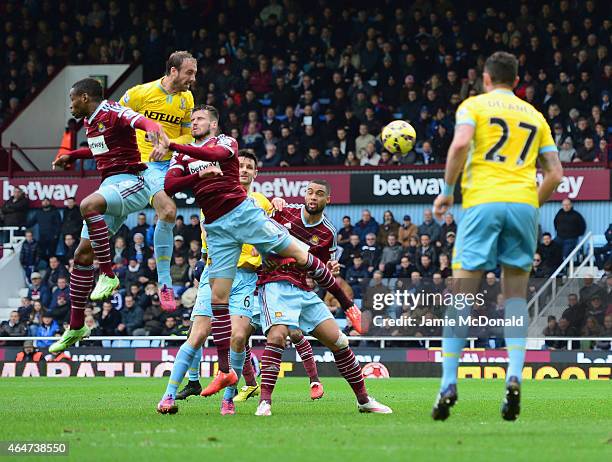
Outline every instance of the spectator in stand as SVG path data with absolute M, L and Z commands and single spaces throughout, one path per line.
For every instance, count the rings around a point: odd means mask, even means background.
M 410 238 L 417 237 L 418 233 L 418 228 L 416 224 L 412 223 L 410 215 L 404 215 L 402 224 L 398 230 L 398 240 L 404 249 L 408 248 Z
M 576 149 L 574 149 L 573 144 L 573 140 L 568 135 L 565 139 L 561 145 L 559 151 L 559 158 L 561 162 L 572 162 L 576 159 L 577 153 Z
M 549 315 L 547 321 L 547 326 L 542 332 L 543 337 L 558 337 L 560 332 L 558 324 L 555 316 Z M 557 342 L 555 341 L 546 340 L 545 343 L 546 347 L 551 349 L 555 349 Z
M 49 259 L 49 267 L 46 271 L 44 276 L 43 283 L 52 290 L 58 286 L 58 280 L 63 277 L 66 282 L 69 278 L 69 273 L 56 256 L 51 256 Z
M 61 229 L 62 241 L 68 233 L 73 236 L 80 236 L 81 231 L 83 224 L 83 219 L 80 212 L 80 208 L 76 206 L 75 199 L 71 197 L 65 200 L 65 208 L 63 209 L 63 213 Z
M 133 236 L 133 241 L 130 248 L 128 252 L 128 258 L 136 260 L 138 263 L 143 264 L 146 260 L 152 256 L 152 252 L 146 244 L 144 235 L 140 233 L 135 233 Z
M 592 137 L 588 136 L 584 140 L 583 146 L 578 149 L 576 156 L 573 160 L 573 162 L 596 162 L 600 160 L 597 156 L 597 152 L 596 147 L 594 141 Z
M 114 247 L 111 253 L 112 260 L 114 264 L 120 264 L 118 263 L 126 264 L 128 260 L 129 255 L 129 251 L 126 245 L 125 241 L 123 237 L 120 236 L 115 239 Z
M 379 226 L 375 219 L 371 215 L 370 211 L 368 209 L 364 209 L 362 213 L 362 219 L 356 223 L 355 228 L 355 233 L 360 237 L 360 242 L 365 243 L 365 238 L 367 234 L 372 233 L 376 236 Z
M 143 326 L 143 311 L 141 307 L 136 304 L 132 295 L 126 295 L 125 300 L 125 305 L 121 312 L 121 323 L 116 327 L 116 335 L 132 335 L 135 329 L 137 329 Z
M 147 261 L 147 266 L 144 270 L 144 274 L 143 275 L 145 279 L 146 277 L 147 282 L 150 281 L 155 282 L 158 280 L 158 276 L 157 271 L 156 262 L 155 258 L 150 257 Z
M 0 336 L 5 337 L 21 337 L 26 336 L 27 332 L 27 328 L 26 324 L 21 321 L 18 311 L 11 311 L 9 316 L 9 320 L 3 321 L 0 325 Z
M 441 228 L 439 224 L 433 219 L 433 215 L 431 209 L 424 209 L 424 220 L 422 224 L 418 227 L 418 232 L 419 236 L 426 234 L 428 235 L 431 241 L 435 243 L 441 239 Z
M 501 287 L 500 283 L 497 279 L 495 273 L 491 272 L 487 272 L 485 276 L 483 283 L 482 283 L 480 291 L 483 295 L 485 301 L 485 305 L 489 306 L 496 303 L 498 296 L 501 292 Z
M 183 236 L 185 229 L 184 219 L 182 215 L 177 215 L 177 217 L 175 221 L 175 226 L 173 230 L 174 237 L 175 236 L 179 235 Z
M 102 309 L 98 317 L 98 325 L 101 331 L 101 335 L 107 336 L 111 336 L 116 335 L 117 328 L 121 322 L 121 313 L 113 308 L 112 304 L 107 301 L 102 303 Z
M 387 239 L 390 234 L 393 234 L 397 237 L 399 233 L 399 229 L 400 227 L 399 222 L 395 221 L 393 213 L 389 209 L 383 213 L 383 222 L 380 226 L 377 236 L 377 243 L 383 246 L 387 244 L 388 239 Z
M 24 271 L 26 281 L 29 285 L 31 282 L 31 274 L 38 269 L 40 261 L 38 245 L 37 241 L 34 239 L 32 230 L 27 230 L 25 233 L 25 240 L 20 251 L 20 263 Z
M 351 218 L 347 215 L 343 217 L 342 229 L 341 227 L 339 231 L 337 237 L 337 244 L 343 247 L 349 243 L 350 237 L 353 233 L 354 229 L 353 225 L 351 223 Z
M 199 216 L 193 213 L 190 217 L 190 223 L 187 225 L 185 227 L 181 234 L 184 239 L 184 243 L 189 243 L 194 240 L 198 241 L 201 246 L 202 242 L 201 237 L 202 232 L 200 223 Z
M 457 224 L 454 219 L 453 213 L 447 213 L 444 217 L 444 222 L 441 226 L 440 233 L 441 238 L 437 247 L 439 248 L 447 243 L 446 238 L 449 232 L 456 234 L 457 230 Z
M 129 238 L 131 243 L 136 233 L 140 233 L 143 237 L 146 236 L 149 229 L 149 225 L 147 224 L 146 217 L 145 213 L 139 213 L 137 217 L 137 225 L 130 230 L 130 234 Z
M 49 310 L 52 311 L 56 308 L 58 298 L 63 296 L 69 303 L 70 299 L 70 294 L 68 284 L 68 276 L 62 276 L 57 279 L 57 282 L 51 296 L 51 301 L 49 305 Z
M 558 337 L 565 337 L 567 338 L 578 337 L 579 333 L 582 329 L 578 330 L 570 324 L 569 320 L 563 316 L 559 319 L 558 326 Z M 568 341 L 558 341 L 556 344 L 555 349 L 565 350 L 567 347 Z M 572 349 L 574 349 L 577 342 L 572 342 Z
M 28 328 L 28 334 L 35 337 L 38 326 L 42 324 L 42 319 L 43 315 L 47 312 L 46 308 L 39 301 L 35 301 L 32 306 L 32 310 L 30 314 L 27 322 Z
M 344 249 L 340 257 L 339 262 L 341 266 L 341 273 L 345 278 L 346 271 L 353 263 L 354 256 L 361 255 L 361 250 L 362 246 L 359 239 L 359 235 L 353 234 L 349 238 L 349 243 L 344 245 Z
M 376 152 L 376 148 L 374 143 L 370 141 L 366 146 L 361 152 L 360 159 L 360 166 L 375 166 L 379 165 L 381 158 L 380 154 Z
M 55 255 L 61 228 L 61 217 L 59 212 L 55 206 L 51 204 L 50 200 L 45 198 L 41 203 L 41 208 L 36 211 L 32 220 L 27 226 L 32 226 L 38 223 L 38 236 L 39 234 L 38 245 L 41 259 L 47 261 L 51 255 Z
M 136 258 L 130 258 L 128 265 L 126 269 L 125 276 L 123 283 L 124 287 L 128 288 L 134 284 L 138 287 L 141 283 L 141 278 L 144 278 L 144 273 L 143 264 L 137 261 Z
M 603 325 L 603 323 L 607 308 L 602 301 L 602 297 L 598 292 L 591 297 L 590 303 L 587 306 L 586 313 L 587 317 L 591 316 L 595 318 L 599 325 Z
M 78 246 L 78 242 L 77 242 L 72 234 L 66 234 L 64 237 L 64 245 L 62 259 L 62 264 L 67 265 L 69 264 L 70 260 L 74 259 L 74 255 Z
M 602 287 L 594 283 L 594 279 L 592 275 L 588 275 L 583 278 L 583 287 L 579 291 L 580 301 L 584 303 L 588 303 L 593 296 L 597 295 L 603 298 L 604 291 Z
M 53 337 L 60 334 L 60 327 L 56 321 L 52 317 L 49 313 L 44 313 L 42 316 L 42 323 L 36 328 L 35 337 Z M 44 348 L 50 346 L 53 342 L 53 340 L 36 340 L 36 346 L 40 348 Z
M 434 164 L 438 163 L 434 154 L 431 141 L 427 140 L 422 143 L 421 147 L 416 149 L 417 155 L 415 165 L 427 165 Z
M 48 287 L 42 283 L 42 278 L 40 272 L 33 272 L 31 275 L 31 285 L 29 289 L 27 297 L 33 301 L 40 301 L 44 306 L 48 306 L 51 299 L 50 291 Z
M 346 280 L 350 286 L 353 291 L 355 299 L 362 299 L 362 288 L 369 276 L 366 268 L 363 263 L 362 257 L 360 255 L 356 255 L 353 259 L 353 263 L 351 267 L 349 267 L 346 273 Z
M 52 302 L 49 312 L 55 321 L 60 325 L 64 325 L 65 323 L 69 323 L 70 315 L 70 304 L 65 293 L 58 291 L 53 293 L 54 299 Z M 57 293 L 57 296 L 54 295 Z
M 583 303 L 579 303 L 578 295 L 574 293 L 568 294 L 568 307 L 563 311 L 562 315 L 575 330 L 577 333 L 581 330 L 585 320 L 585 306 Z
M 202 253 L 202 244 L 201 242 L 196 240 L 192 240 L 189 244 L 188 258 L 196 258 L 196 260 L 200 260 Z
M 596 317 L 592 316 L 587 316 L 585 324 L 581 331 L 581 336 L 586 337 L 599 337 L 601 334 L 601 326 Z
M 542 257 L 542 266 L 546 268 L 551 274 L 562 264 L 562 249 L 552 238 L 551 233 L 545 232 L 542 236 L 542 241 L 538 247 L 537 252 Z
M 399 268 L 394 276 L 401 279 L 410 279 L 412 273 L 418 271 L 417 267 L 413 264 L 408 256 L 405 255 L 401 257 Z
M 420 255 L 420 259 L 417 263 L 417 269 L 422 278 L 427 281 L 431 279 L 436 271 L 435 267 L 432 263 L 431 257 L 427 254 Z
M 420 261 L 420 256 L 424 255 L 428 255 L 431 261 L 437 261 L 437 254 L 436 250 L 432 245 L 431 240 L 429 235 L 425 233 L 426 234 L 421 234 L 420 239 L 420 244 L 417 249 L 416 254 L 417 262 Z
M 360 254 L 362 258 L 364 266 L 366 267 L 369 275 L 371 276 L 374 270 L 378 268 L 382 254 L 382 247 L 376 242 L 376 237 L 373 233 L 369 233 L 366 237 L 366 242 L 361 248 Z
M 174 262 L 171 266 L 170 273 L 172 280 L 173 288 L 176 295 L 180 296 L 185 289 L 188 281 L 187 274 L 188 269 L 188 265 L 185 261 L 185 257 L 180 254 L 174 256 L 173 260 Z
M 397 266 L 400 262 L 403 249 L 397 241 L 397 236 L 392 233 L 387 236 L 387 245 L 382 250 L 381 258 L 379 263 L 378 268 L 382 273 L 385 278 L 389 278 L 393 277 Z
M 369 133 L 367 124 L 359 124 L 359 135 L 355 139 L 355 147 L 354 145 L 355 152 L 359 153 L 363 152 L 370 143 L 374 144 L 376 140 L 374 136 Z
M 182 235 L 176 235 L 174 238 L 173 257 L 176 256 L 182 256 L 183 258 L 187 258 L 188 250 L 184 243 L 185 240 Z
M 449 255 L 445 253 L 438 254 L 438 270 L 442 278 L 445 279 L 452 276 L 452 270 Z
M 18 309 L 19 316 L 21 321 L 27 324 L 28 320 L 33 308 L 33 304 L 31 300 L 30 299 L 26 297 L 22 297 L 21 300 L 21 305 Z
M 258 165 L 260 167 L 275 167 L 279 165 L 281 160 L 281 156 L 279 152 L 277 152 L 277 148 L 275 144 L 271 143 L 265 145 L 265 152 L 263 157 L 259 160 Z M 310 161 L 310 155 L 306 158 Z M 315 155 L 311 157 L 316 157 Z
M 562 258 L 565 259 L 577 245 L 579 238 L 586 232 L 586 223 L 582 215 L 573 208 L 572 201 L 567 198 L 562 201 L 562 207 L 557 213 L 554 219 L 554 225 L 556 233 L 555 241 L 562 247 Z
M 7 200 L 6 200 L 0 209 L 0 224 L 5 227 L 16 227 L 20 228 L 26 224 L 27 215 L 29 210 L 29 201 L 24 192 L 20 187 L 14 185 L 11 197 Z M 4 242 L 8 239 L 8 234 L 1 240 Z M 21 235 L 18 230 L 15 235 Z

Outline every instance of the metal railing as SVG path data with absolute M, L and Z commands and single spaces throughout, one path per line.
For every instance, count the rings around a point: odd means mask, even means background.
M 594 274 L 594 254 L 593 235 L 589 231 L 580 241 L 577 245 L 561 264 L 529 301 L 527 307 L 530 314 L 533 306 L 533 318 L 534 322 L 546 306 L 554 301 L 559 293 L 557 279 L 562 272 L 568 267 L 567 278 L 569 279 L 574 278 L 577 273 L 588 264 Z M 588 242 L 588 250 L 586 256 L 576 269 L 574 267 L 574 259 Z M 546 303 L 541 307 L 540 299 L 543 295 L 550 293 L 551 295 L 550 302 Z
M 134 341 L 143 342 L 150 341 L 161 342 L 155 347 L 164 347 L 166 342 L 185 341 L 188 336 L 88 336 L 85 341 L 108 341 L 112 342 L 123 341 Z M 440 342 L 443 337 L 411 337 L 379 336 L 375 337 L 359 336 L 347 337 L 350 342 L 359 342 L 363 341 L 378 342 L 380 348 L 385 348 L 388 343 L 409 341 L 422 342 L 425 348 L 429 348 L 431 342 Z M 36 341 L 45 340 L 56 341 L 60 337 L 37 337 L 25 336 L 23 337 L 0 337 L 0 341 L 17 342 L 22 342 L 27 340 Z M 250 337 L 248 345 L 252 345 L 254 341 L 266 341 L 266 337 L 262 335 L 255 335 Z M 469 345 L 468 348 L 475 348 L 475 342 L 479 339 L 471 337 L 467 339 Z M 212 336 L 208 336 L 203 346 L 207 348 L 212 340 Z M 317 339 L 310 336 L 305 336 L 309 340 L 317 341 Z
M 134 345 L 125 345 L 125 348 L 130 348 L 165 347 L 167 342 L 185 341 L 188 336 L 88 336 L 85 341 L 90 341 L 129 342 L 136 341 L 140 344 Z M 375 336 L 371 337 L 363 336 L 352 336 L 348 338 L 349 342 L 360 342 L 364 341 L 373 342 L 378 342 L 381 349 L 387 348 L 387 343 L 404 342 L 409 341 L 422 343 L 424 349 L 429 349 L 432 342 L 440 342 L 444 337 L 439 337 Z M 567 349 L 571 351 L 573 342 L 612 342 L 612 337 L 534 337 L 525 339 L 528 341 L 533 340 L 543 342 L 548 341 L 567 342 Z M 0 342 L 45 341 L 56 341 L 60 337 L 38 337 L 24 336 L 22 337 L 0 337 Z M 476 348 L 475 342 L 479 339 L 475 337 L 466 338 L 467 342 L 465 348 L 473 349 Z M 266 337 L 262 335 L 255 335 L 250 337 L 248 345 L 252 345 L 254 341 L 266 341 Z M 203 347 L 210 347 L 212 340 L 212 336 L 209 336 L 204 343 Z M 317 341 L 317 339 L 311 336 L 306 336 L 307 340 Z M 147 342 L 160 342 L 153 345 L 143 345 Z

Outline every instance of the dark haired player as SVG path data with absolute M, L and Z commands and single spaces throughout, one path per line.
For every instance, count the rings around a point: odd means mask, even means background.
M 262 359 L 261 372 L 262 376 L 260 401 L 255 416 L 271 416 L 271 399 L 278 375 L 286 338 L 290 329 L 299 329 L 312 335 L 332 351 L 339 371 L 351 386 L 357 398 L 359 412 L 391 414 L 391 409 L 368 396 L 361 369 L 349 345 L 347 337 L 342 333 L 326 305 L 308 286 L 306 282 L 307 271 L 295 265 L 284 265 L 270 271 L 264 271 L 258 281 L 261 327 L 267 336 L 267 341 Z M 290 205 L 274 213 L 273 218 L 286 229 L 295 238 L 309 246 L 309 253 L 326 263 L 335 259 L 337 231 L 323 212 L 330 199 L 330 187 L 326 181 L 312 180 L 308 186 L 303 205 Z
M 92 289 L 94 279 L 93 256 L 100 264 L 100 276 L 97 284 L 91 295 L 92 300 L 99 301 L 108 297 L 119 284 L 119 279 L 113 274 L 109 240 L 109 232 L 113 235 L 131 212 L 142 210 L 148 203 L 150 192 L 143 179 L 142 173 L 147 167 L 142 163 L 136 140 L 135 129 L 145 131 L 151 136 L 157 136 L 162 130 L 158 124 L 133 111 L 112 101 L 103 99 L 102 85 L 95 79 L 88 78 L 75 82 L 70 91 L 70 111 L 75 118 L 83 118 L 89 147 L 62 154 L 53 161 L 53 168 L 61 167 L 76 158 L 96 158 L 97 170 L 102 174 L 102 182 L 98 190 L 85 198 L 79 206 L 85 221 L 80 242 L 74 257 L 74 266 L 70 279 L 70 292 L 71 308 L 70 327 L 59 340 L 50 346 L 49 351 L 53 353 L 64 350 L 89 334 L 89 329 L 84 324 L 84 311 L 87 299 Z
M 551 196 L 561 179 L 563 173 L 549 125 L 543 115 L 528 103 L 514 95 L 513 89 L 518 82 L 518 59 L 508 52 L 496 52 L 485 61 L 483 80 L 486 93 L 466 99 L 457 109 L 455 134 L 448 153 L 444 191 L 434 201 L 434 211 L 439 218 L 452 206 L 455 184 L 463 168 L 461 185 L 465 214 L 459 225 L 452 261 L 453 275 L 461 292 L 475 293 L 482 279 L 483 272 L 499 264 L 502 268 L 502 285 L 505 298 L 505 318 L 512 325 L 506 325 L 504 333 L 509 361 L 506 378 L 506 395 L 500 411 L 504 420 L 515 420 L 520 412 L 520 389 L 525 352 L 528 323 L 527 302 L 525 296 L 537 240 L 538 208 Z M 455 319 L 457 327 L 445 327 L 443 334 L 443 375 L 439 394 L 432 412 L 434 420 L 445 420 L 457 399 L 457 368 L 469 326 L 465 321 L 470 314 L 470 309 L 461 310 L 453 307 L 447 310 L 447 318 Z M 544 172 L 544 179 L 538 189 L 536 182 L 536 164 L 538 160 Z
M 306 246 L 293 239 L 285 228 L 267 216 L 252 200 L 248 200 L 246 191 L 241 187 L 239 177 L 238 145 L 235 139 L 224 135 L 210 136 L 199 146 L 174 144 L 163 133 L 157 141 L 162 148 L 174 151 L 171 168 L 166 176 L 165 189 L 170 195 L 188 188 L 194 189 L 197 202 L 206 217 L 205 227 L 207 234 L 210 262 L 209 270 L 212 312 L 214 317 L 212 330 L 219 357 L 219 372 L 207 389 L 207 396 L 237 382 L 237 376 L 229 366 L 229 355 L 231 331 L 231 323 L 229 311 L 229 297 L 243 243 L 251 244 L 264 256 L 274 253 L 282 257 L 294 258 L 297 265 L 309 272 L 319 285 L 333 293 L 354 321 L 354 325 L 360 327 L 360 313 L 336 282 L 326 265 L 306 250 Z M 218 127 L 219 112 L 212 106 L 204 106 L 193 110 L 192 119 L 199 117 L 206 132 L 210 126 Z M 205 163 L 213 163 L 220 171 L 220 175 L 204 179 L 199 177 L 198 173 Z M 194 349 L 185 358 L 189 364 L 195 353 Z

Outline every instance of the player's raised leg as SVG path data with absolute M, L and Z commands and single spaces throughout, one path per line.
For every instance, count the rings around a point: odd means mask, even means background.
M 89 237 L 94 254 L 99 263 L 100 275 L 97 284 L 90 296 L 91 300 L 98 301 L 108 298 L 119 285 L 119 278 L 113 273 L 110 250 L 109 231 L 104 215 L 107 209 L 107 204 L 104 196 L 96 192 L 88 196 L 82 201 L 80 206 L 81 212 L 87 226 Z
M 178 412 L 178 407 L 175 401 L 178 387 L 183 379 L 192 362 L 194 357 L 201 348 L 210 333 L 211 327 L 211 322 L 210 317 L 197 315 L 195 317 L 189 337 L 186 342 L 182 345 L 177 354 L 167 386 L 163 396 L 157 407 L 158 412 L 164 414 L 173 414 Z
M 88 297 L 93 287 L 94 275 L 93 261 L 94 257 L 93 251 L 89 239 L 82 238 L 75 252 L 73 269 L 70 275 L 70 301 L 71 305 L 70 320 L 70 329 L 66 330 L 60 339 L 52 344 L 49 348 L 50 353 L 54 353 L 63 351 L 89 335 L 90 331 L 88 327 L 84 324 L 84 311 L 87 303 Z
M 154 246 L 158 275 L 158 291 L 162 309 L 165 311 L 174 311 L 176 307 L 170 272 L 171 261 L 173 246 L 173 230 L 176 217 L 176 204 L 163 190 L 163 180 L 165 177 L 165 171 L 161 175 L 161 189 L 153 196 L 152 203 L 159 217 L 157 224 L 154 231 Z M 164 164 L 167 170 L 167 162 L 149 163 L 149 168 L 163 168 Z
M 373 413 L 388 414 L 392 413 L 391 408 L 378 402 L 368 394 L 363 376 L 362 371 L 349 345 L 348 338 L 339 329 L 336 323 L 333 319 L 326 319 L 318 324 L 311 333 L 315 337 L 328 348 L 332 351 L 339 371 L 351 387 L 357 399 L 359 412 L 366 413 Z
M 319 379 L 318 372 L 311 344 L 304 336 L 301 330 L 297 329 L 290 329 L 289 336 L 297 351 L 301 359 L 310 381 L 310 395 L 313 400 L 322 398 L 324 391 L 323 386 Z

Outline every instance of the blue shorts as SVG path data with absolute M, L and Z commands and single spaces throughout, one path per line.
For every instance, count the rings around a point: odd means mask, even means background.
M 457 237 L 453 252 L 452 265 L 453 269 L 478 270 L 494 269 L 498 264 L 521 269 L 527 272 L 531 269 L 537 243 L 537 230 L 539 214 L 539 210 L 529 204 L 517 203 L 497 202 L 476 205 L 467 209 L 458 226 Z
M 144 210 L 148 205 L 151 194 L 143 176 L 123 173 L 111 176 L 106 178 L 101 184 L 96 192 L 103 196 L 106 202 L 107 206 L 104 218 L 111 235 L 115 234 L 130 213 Z M 88 229 L 85 222 L 81 234 L 82 238 L 89 239 Z
M 232 279 L 236 273 L 236 269 L 243 244 L 251 244 L 263 255 L 273 252 L 281 252 L 289 246 L 293 239 L 286 228 L 266 215 L 263 209 L 256 205 L 252 198 L 247 198 L 238 206 L 213 222 L 204 224 L 207 235 L 207 242 L 209 257 L 211 261 L 210 268 L 210 277 Z
M 149 188 L 151 198 L 160 191 L 164 189 L 165 176 L 169 169 L 170 160 L 164 160 L 166 161 L 152 162 L 147 162 L 147 169 L 143 173 L 145 182 Z
M 291 328 L 298 328 L 306 333 L 310 333 L 322 322 L 333 317 L 327 305 L 313 292 L 301 289 L 285 281 L 267 283 L 259 288 L 259 302 L 261 309 L 261 320 L 264 333 L 273 325 L 285 325 Z
M 252 311 L 251 324 L 255 330 L 262 327 L 261 318 L 261 309 L 259 301 L 259 295 L 257 295 L 253 297 Z
M 254 295 L 257 279 L 257 273 L 252 271 L 246 271 L 239 268 L 236 273 L 231 289 L 229 301 L 229 309 L 230 315 L 245 316 L 251 320 Z M 211 295 L 211 288 L 209 283 L 208 266 L 204 271 L 200 280 L 196 302 L 192 311 L 191 320 L 195 320 L 195 316 L 207 316 L 212 318 Z

